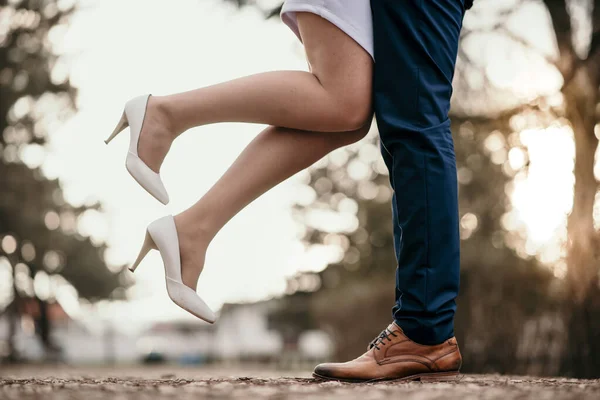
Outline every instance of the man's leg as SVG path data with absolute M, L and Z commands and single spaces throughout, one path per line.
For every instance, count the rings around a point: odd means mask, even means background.
M 431 345 L 441 343 L 453 336 L 453 323 L 459 284 L 459 238 L 456 164 L 448 116 L 458 41 L 464 13 L 463 0 L 372 0 L 376 62 L 374 72 L 374 106 L 381 137 L 383 157 L 390 172 L 390 180 L 394 191 L 393 206 L 395 246 L 398 263 L 396 278 L 396 304 L 393 309 L 394 320 L 409 338 L 418 343 Z
M 346 363 L 327 363 L 318 365 L 312 374 L 318 378 L 357 382 L 386 379 L 419 380 L 441 380 L 457 378 L 463 360 L 452 330 L 459 283 L 459 245 L 456 165 L 448 115 L 459 35 L 464 12 L 462 0 L 371 0 L 375 40 L 374 105 L 381 137 L 382 154 L 390 172 L 390 179 L 393 190 L 393 210 L 395 245 L 398 262 L 396 281 L 396 304 L 393 311 L 395 320 L 371 343 L 367 352 L 357 359 Z

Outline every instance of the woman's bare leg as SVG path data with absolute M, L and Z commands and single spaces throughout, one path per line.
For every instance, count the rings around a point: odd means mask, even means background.
M 262 73 L 207 87 L 167 96 L 154 96 L 150 98 L 139 146 L 140 158 L 157 173 L 174 139 L 190 127 L 220 122 L 241 122 L 258 123 L 301 130 L 325 132 L 340 132 L 358 130 L 371 115 L 371 105 L 365 99 L 370 98 L 372 82 L 371 74 L 372 60 L 369 54 L 353 40 L 332 24 L 318 16 L 308 13 L 298 13 L 298 21 L 312 72 L 294 71 L 283 71 Z
M 211 240 L 224 225 L 245 206 L 277 184 L 312 164 L 333 150 L 358 140 L 367 133 L 372 119 L 371 103 L 372 61 L 369 55 L 355 42 L 328 22 L 312 14 L 298 14 L 298 20 L 312 73 L 269 73 L 183 94 L 177 100 L 184 111 L 179 117 L 191 125 L 224 120 L 241 120 L 257 122 L 275 122 L 283 127 L 269 127 L 251 142 L 227 171 L 203 197 L 190 208 L 175 217 L 180 244 L 183 283 L 194 289 L 203 267 L 207 248 Z M 214 90 L 211 100 L 202 94 Z M 339 105 L 352 103 L 352 107 Z M 325 130 L 340 130 L 332 133 Z
M 223 226 L 242 209 L 258 197 L 282 181 L 311 165 L 333 150 L 361 139 L 368 131 L 370 123 L 353 132 L 328 133 L 300 131 L 287 128 L 268 127 L 250 143 L 227 171 L 199 201 L 187 210 L 175 216 L 181 254 L 183 283 L 195 290 L 198 278 L 203 268 L 206 251 L 210 242 Z

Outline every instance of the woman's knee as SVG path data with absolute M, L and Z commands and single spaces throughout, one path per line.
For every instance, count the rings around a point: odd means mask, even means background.
M 346 132 L 348 138 L 349 144 L 356 142 L 362 139 L 367 135 L 370 130 L 371 125 L 373 120 L 373 114 L 371 113 L 361 126 L 357 129 L 350 131 Z
M 372 121 L 372 116 L 371 114 L 364 124 L 357 129 L 339 132 L 331 133 L 327 135 L 325 140 L 327 140 L 329 149 L 328 151 L 332 151 L 338 148 L 346 146 L 359 141 L 365 137 L 368 133 L 370 129 Z
M 370 126 L 373 115 L 370 92 L 367 96 L 365 93 L 357 93 L 356 95 L 340 100 L 339 105 L 339 117 L 340 130 L 346 132 L 363 132 L 366 125 L 367 127 L 367 132 Z
M 340 125 L 340 131 L 354 131 L 361 130 L 372 118 L 373 113 L 372 100 L 372 70 L 370 65 L 363 65 L 363 68 L 358 68 L 351 74 L 347 76 L 335 79 L 322 79 L 324 88 L 329 92 L 336 110 L 335 115 Z

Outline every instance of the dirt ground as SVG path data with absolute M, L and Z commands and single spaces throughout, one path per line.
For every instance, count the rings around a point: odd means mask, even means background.
M 131 399 L 135 400 L 156 399 L 272 399 L 276 400 L 337 399 L 358 399 L 362 400 L 381 399 L 425 400 L 514 399 L 600 399 L 600 380 L 581 380 L 561 378 L 543 378 L 489 375 L 463 375 L 459 381 L 450 383 L 391 383 L 350 384 L 334 382 L 324 382 L 312 379 L 309 372 L 283 372 L 272 369 L 206 368 L 159 367 L 149 368 L 121 368 L 17 367 L 8 368 L 0 366 L 0 400 L 24 400 L 35 399 L 62 400 Z

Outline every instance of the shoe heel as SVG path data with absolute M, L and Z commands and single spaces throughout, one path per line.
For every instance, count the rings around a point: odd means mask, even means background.
M 137 258 L 133 264 L 129 268 L 129 269 L 133 274 L 141 262 L 148 253 L 151 250 L 156 248 L 156 246 L 149 232 L 147 230 L 144 242 Z
M 129 126 L 129 124 L 125 113 L 124 111 L 120 119 L 112 133 L 105 141 L 106 144 L 109 144 L 116 135 L 122 131 L 127 127 Z

